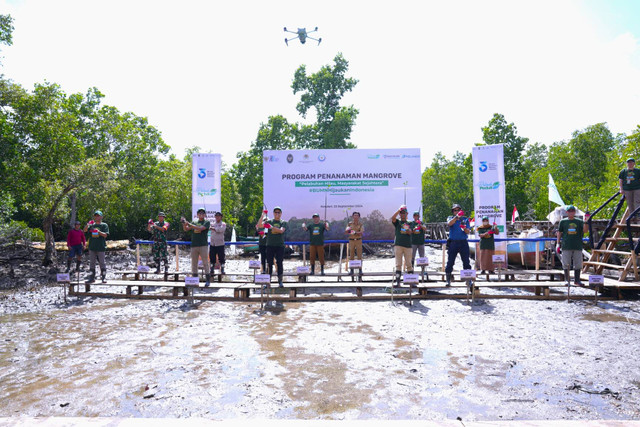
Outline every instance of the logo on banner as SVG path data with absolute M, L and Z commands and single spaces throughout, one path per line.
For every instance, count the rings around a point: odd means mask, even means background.
M 480 161 L 479 171 L 482 172 L 484 172 L 488 170 L 487 162 L 485 161 Z
M 294 159 L 292 154 L 288 154 L 286 160 L 287 158 L 287 162 L 290 163 L 294 162 L 293 161 L 293 159 Z
M 369 155 L 367 156 L 369 160 L 370 159 L 379 159 L 380 157 L 380 155 L 378 154 L 374 154 L 376 155 Z
M 478 182 L 478 186 L 480 190 L 494 190 L 499 188 L 500 184 L 498 181 L 492 183 L 488 183 L 483 181 Z
M 264 161 L 267 162 L 277 162 L 279 160 L 278 157 L 274 156 L 264 156 Z
M 318 159 L 320 162 L 324 162 L 326 160 L 326 156 L 324 154 L 320 154 L 318 157 Z
M 201 179 L 206 177 L 206 169 L 204 168 L 199 168 L 198 177 L 198 178 L 202 178 Z

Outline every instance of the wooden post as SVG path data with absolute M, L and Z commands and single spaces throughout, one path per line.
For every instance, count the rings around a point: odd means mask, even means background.
M 340 243 L 340 253 L 339 262 L 338 281 L 341 281 L 341 276 L 340 276 L 342 268 L 342 259 L 344 243 Z
M 175 249 L 175 256 L 176 268 L 176 272 L 179 272 L 179 245 L 176 244 Z M 177 278 L 176 279 L 177 281 Z
M 140 249 L 139 244 L 136 243 L 136 266 L 140 266 L 141 265 L 140 260 Z
M 443 244 L 442 247 L 442 264 L 441 271 L 445 272 L 446 262 L 446 244 Z
M 535 269 L 538 270 L 540 269 L 540 258 L 539 243 L 537 240 L 535 243 Z
M 306 245 L 303 244 L 302 246 L 303 258 L 303 266 L 304 266 L 308 265 L 306 263 Z

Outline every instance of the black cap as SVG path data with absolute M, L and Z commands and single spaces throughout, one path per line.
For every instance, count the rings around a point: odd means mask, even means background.
M 202 212 L 206 214 L 206 210 L 204 208 L 200 208 L 197 210 L 197 214 L 198 213 Z
M 214 215 L 214 216 L 218 216 L 222 217 L 224 215 L 220 212 L 216 212 Z

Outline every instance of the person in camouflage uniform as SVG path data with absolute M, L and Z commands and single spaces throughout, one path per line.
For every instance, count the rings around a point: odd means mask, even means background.
M 152 233 L 153 244 L 152 249 L 152 255 L 157 267 L 155 272 L 156 274 L 160 273 L 160 267 L 161 259 L 164 263 L 164 272 L 168 274 L 168 259 L 167 240 L 166 233 L 169 228 L 169 223 L 165 221 L 165 215 L 163 212 L 159 212 L 157 223 L 150 219 L 147 227 L 148 231 Z

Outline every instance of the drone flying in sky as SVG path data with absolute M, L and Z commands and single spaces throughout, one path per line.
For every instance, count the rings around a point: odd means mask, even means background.
M 289 39 L 285 38 L 285 42 L 288 47 L 288 42 L 299 38 L 301 44 L 305 44 L 307 39 L 307 38 L 311 40 L 317 41 L 319 45 L 322 40 L 322 38 L 317 39 L 309 36 L 308 34 L 318 31 L 318 27 L 311 31 L 307 32 L 305 28 L 298 28 L 297 31 L 291 31 L 284 27 L 284 31 L 290 33 L 296 34 L 296 37 Z

